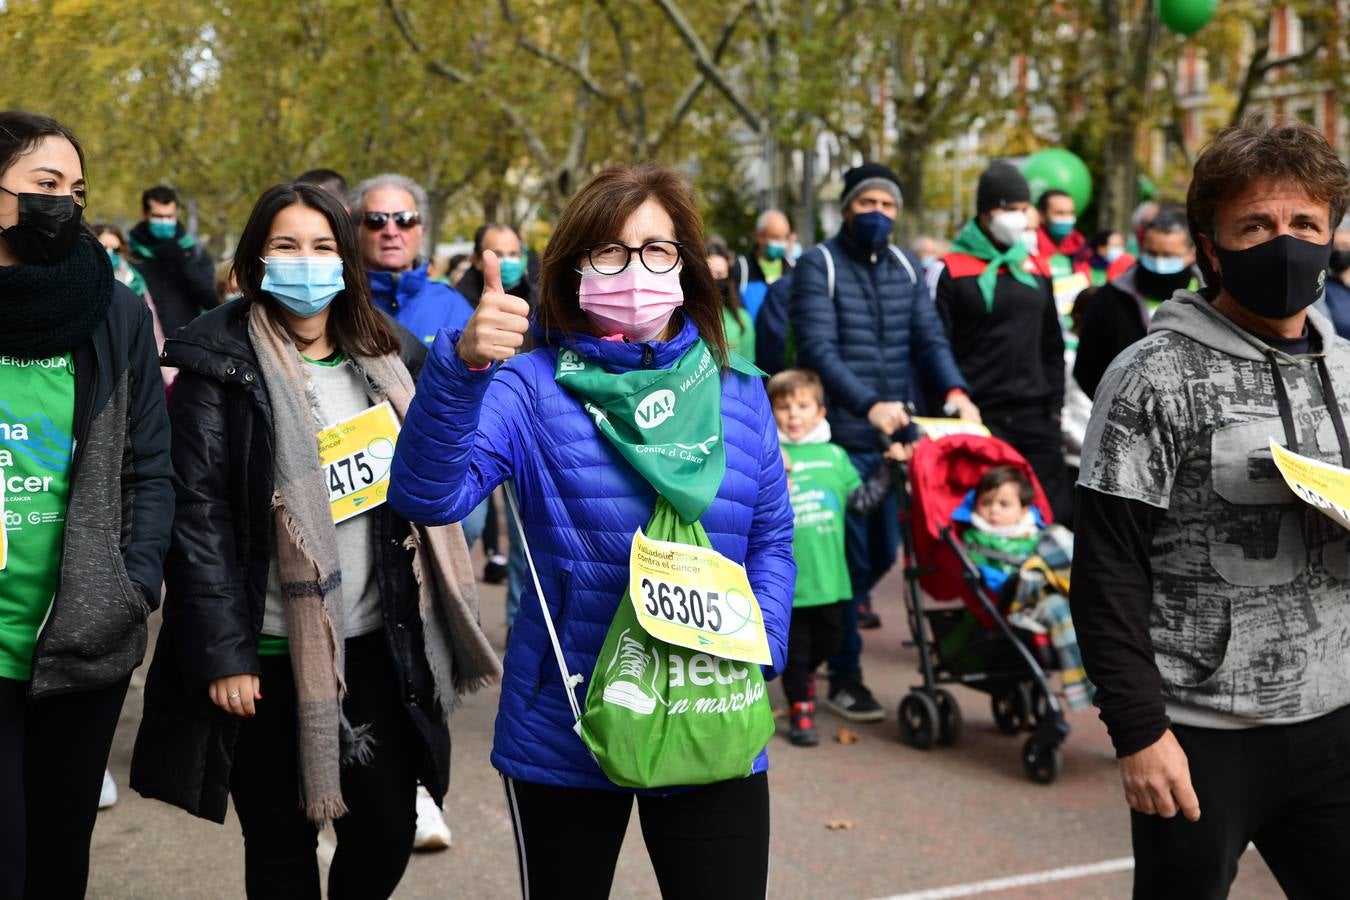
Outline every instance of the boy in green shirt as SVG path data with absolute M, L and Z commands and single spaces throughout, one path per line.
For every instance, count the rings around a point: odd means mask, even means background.
M 771 377 L 767 388 L 778 429 L 794 512 L 794 556 L 799 567 L 789 635 L 788 658 L 782 674 L 784 690 L 790 705 L 790 741 L 801 747 L 819 743 L 814 724 L 814 672 L 821 662 L 838 651 L 843 639 L 842 602 L 851 599 L 852 592 L 845 552 L 845 513 L 868 513 L 881 502 L 893 487 L 888 466 L 883 465 L 865 485 L 843 448 L 830 442 L 823 385 L 815 372 L 790 368 Z M 886 456 L 899 459 L 901 451 L 897 444 Z

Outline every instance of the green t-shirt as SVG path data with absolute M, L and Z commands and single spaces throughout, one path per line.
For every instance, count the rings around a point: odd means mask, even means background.
M 784 270 L 784 264 L 783 260 L 769 260 L 761 258 L 757 260 L 766 284 L 771 285 L 778 281 L 782 277 Z
M 852 591 L 845 551 L 845 515 L 848 496 L 863 483 L 844 448 L 831 443 L 811 444 L 783 445 L 793 465 L 789 474 L 790 498 L 794 513 L 793 553 L 799 568 L 793 607 L 820 606 L 851 599 Z
M 723 306 L 724 327 L 729 348 L 748 360 L 755 360 L 755 332 L 753 323 L 748 314 L 743 308 L 734 313 L 729 307 Z
M 48 612 L 57 587 L 69 489 L 75 395 L 73 358 L 67 354 L 35 361 L 0 355 L 0 492 L 4 532 L 0 552 L 0 677 L 24 681 L 31 679 L 31 662 L 39 630 Z

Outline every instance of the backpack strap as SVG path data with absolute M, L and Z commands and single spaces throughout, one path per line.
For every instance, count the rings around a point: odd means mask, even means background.
M 827 288 L 827 296 L 833 303 L 835 292 L 835 267 L 831 252 L 825 244 L 822 243 L 818 245 L 822 253 L 826 268 Z
M 903 252 L 893 244 L 889 244 L 889 249 L 892 254 L 899 262 L 909 275 L 912 284 L 917 284 L 919 280 L 912 266 Z
M 738 289 L 739 293 L 743 295 L 746 291 L 749 283 L 748 268 L 748 262 L 745 256 L 737 256 L 737 263 L 739 270 L 739 282 Z

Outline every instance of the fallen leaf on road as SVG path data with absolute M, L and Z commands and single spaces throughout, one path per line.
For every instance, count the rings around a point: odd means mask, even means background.
M 853 820 L 832 820 L 825 823 L 827 830 L 852 830 L 854 826 Z
M 835 739 L 839 743 L 846 745 L 857 743 L 860 739 L 857 733 L 854 732 L 845 726 L 841 725 Z

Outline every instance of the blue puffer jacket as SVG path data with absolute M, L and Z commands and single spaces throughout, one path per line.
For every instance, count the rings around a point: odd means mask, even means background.
M 654 508 L 656 493 L 596 429 L 576 398 L 555 384 L 556 348 L 543 347 L 491 371 L 469 372 L 454 348 L 458 333 L 442 332 L 436 339 L 399 439 L 388 497 L 396 512 L 421 524 L 458 522 L 501 482 L 514 478 L 529 546 L 570 669 L 588 680 L 576 689 L 580 703 L 627 581 L 631 535 L 646 524 Z M 701 520 L 716 551 L 744 564 L 764 615 L 773 662 L 765 677 L 772 677 L 784 663 L 796 569 L 792 554 L 793 517 L 774 423 L 762 382 L 730 371 L 721 380 L 727 471 L 716 498 Z M 573 719 L 533 585 L 527 584 L 508 647 L 492 757 L 493 766 L 511 778 L 559 786 L 614 789 L 573 729 Z M 577 335 L 575 348 L 612 372 L 671 367 L 699 336 L 689 321 L 673 341 L 638 344 L 618 343 Z M 761 752 L 753 771 L 764 771 L 768 762 Z
M 465 326 L 474 310 L 464 296 L 447 284 L 429 279 L 428 268 L 425 264 L 400 274 L 372 271 L 366 274 L 375 306 L 396 320 L 426 344 L 430 346 L 440 329 L 460 330 Z
M 834 262 L 834 296 L 830 297 L 825 256 L 818 247 L 803 254 L 794 271 L 789 302 L 789 316 L 796 348 L 796 365 L 816 371 L 825 385 L 833 440 L 851 451 L 871 451 L 877 448 L 877 433 L 865 416 L 875 402 L 917 400 L 926 395 L 940 399 L 953 388 L 967 389 L 917 261 L 903 251 L 906 267 L 889 248 L 875 252 L 856 243 L 845 227 L 825 244 Z M 912 370 L 917 371 L 925 395 L 920 395 L 910 384 Z

